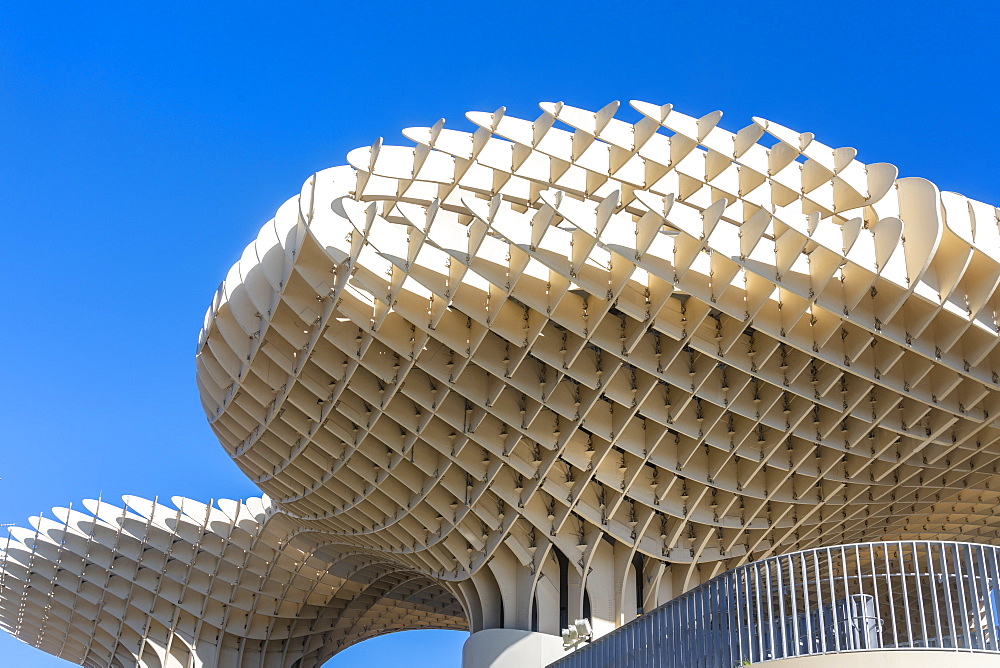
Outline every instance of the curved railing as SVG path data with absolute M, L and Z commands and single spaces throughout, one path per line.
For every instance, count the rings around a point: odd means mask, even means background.
M 607 666 L 655 666 L 667 668 L 729 668 L 784 658 L 842 652 L 907 649 L 942 649 L 1000 653 L 1000 547 L 942 541 L 899 541 L 820 548 L 768 558 L 728 571 L 552 664 L 561 668 L 597 668 Z

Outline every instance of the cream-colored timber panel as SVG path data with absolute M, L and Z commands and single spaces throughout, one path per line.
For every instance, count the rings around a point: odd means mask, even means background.
M 475 133 L 434 126 L 403 131 L 416 146 L 373 145 L 350 152 L 347 167 L 319 172 L 280 212 L 255 252 L 284 257 L 256 304 L 278 304 L 257 320 L 236 311 L 240 285 L 226 286 L 229 310 L 214 307 L 201 338 L 205 408 L 223 443 L 285 513 L 319 535 L 336 536 L 446 582 L 473 581 L 484 609 L 503 601 L 503 620 L 494 609 L 466 613 L 480 624 L 525 628 L 539 597 L 538 576 L 553 550 L 566 556 L 595 617 L 612 628 L 635 615 L 637 592 L 628 593 L 636 571 L 656 573 L 641 596 L 684 590 L 725 569 L 782 551 L 880 538 L 998 539 L 990 509 L 997 452 L 993 301 L 1000 274 L 995 248 L 996 210 L 915 179 L 897 179 L 895 166 L 860 164 L 853 149 L 836 149 L 762 118 L 734 134 L 719 127 L 721 112 L 694 119 L 665 106 L 631 104 L 644 118 L 635 124 L 616 119 L 617 102 L 595 112 L 547 102 L 534 121 L 493 113 L 469 113 Z M 219 377 L 212 341 L 224 341 L 245 322 L 240 340 L 262 340 L 236 371 Z M 512 562 L 527 570 L 528 593 L 518 593 Z M 263 286 L 252 266 L 241 279 Z M 578 615 L 585 597 L 568 593 Z M 766 133 L 777 141 L 769 148 L 756 142 Z
M 122 509 L 100 500 L 83 502 L 88 513 L 68 508 L 53 508 L 52 517 L 32 517 L 33 530 L 16 528 L 2 553 L 3 569 L 0 573 L 0 621 L 8 631 L 30 644 L 79 664 L 95 666 L 150 664 L 153 656 L 162 665 L 195 666 L 251 665 L 244 652 L 253 652 L 253 666 L 319 665 L 343 647 L 389 631 L 414 628 L 467 628 L 460 606 L 449 589 L 378 554 L 331 542 L 323 544 L 298 539 L 294 525 L 264 497 L 207 504 L 174 497 L 172 506 L 128 496 Z
M 350 152 L 347 165 L 318 172 L 264 226 L 216 292 L 199 338 L 196 375 L 206 415 L 221 444 L 268 499 L 218 505 L 179 501 L 176 509 L 129 498 L 123 510 L 93 503 L 88 516 L 65 510 L 18 533 L 5 554 L 0 614 L 6 629 L 47 651 L 95 666 L 148 660 L 186 665 L 317 665 L 352 642 L 402 628 L 559 630 L 563 601 L 570 621 L 588 612 L 599 635 L 725 570 L 774 554 L 842 543 L 893 539 L 998 542 L 998 352 L 998 209 L 913 178 L 899 179 L 894 165 L 860 163 L 855 149 L 827 147 L 814 137 L 759 118 L 735 133 L 720 128 L 721 112 L 691 118 L 667 106 L 632 101 L 638 123 L 616 119 L 617 102 L 595 112 L 547 102 L 533 121 L 494 113 L 469 113 L 473 133 L 435 125 L 404 130 L 411 147 L 376 143 Z

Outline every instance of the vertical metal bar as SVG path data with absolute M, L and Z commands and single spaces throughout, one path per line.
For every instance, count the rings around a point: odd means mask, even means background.
M 764 572 L 764 579 L 767 597 L 765 609 L 767 622 L 767 628 L 769 643 L 769 656 L 766 658 L 776 658 L 777 645 L 776 641 L 774 613 L 774 588 L 772 582 L 771 570 L 772 560 L 766 560 L 762 563 Z
M 921 637 L 919 645 L 914 646 L 927 647 L 928 635 L 926 621 L 926 613 L 924 605 L 924 596 L 921 582 L 924 576 L 921 574 L 918 550 L 918 544 L 915 540 L 913 543 L 913 558 L 916 587 L 916 593 L 921 633 Z
M 733 594 L 731 573 L 727 573 L 725 577 L 720 580 L 720 590 L 721 604 L 723 607 L 724 624 L 727 649 L 722 655 L 723 662 L 729 665 L 734 665 L 737 642 L 738 642 L 734 636 L 735 627 L 734 622 L 733 607 L 734 603 Z
M 744 642 L 744 634 L 743 597 L 741 594 L 742 576 L 743 568 L 738 568 L 732 572 L 733 598 L 733 608 L 736 624 L 737 644 L 738 650 L 737 654 L 738 658 L 738 662 L 742 662 L 746 650 Z
M 981 643 L 980 647 L 984 650 L 988 649 L 989 635 L 989 607 L 988 582 L 989 578 L 982 555 L 983 545 L 970 545 L 970 558 L 974 564 L 977 575 L 975 583 L 977 598 L 977 623 Z
M 680 635 L 678 639 L 680 650 L 678 657 L 678 664 L 683 667 L 689 655 L 689 647 L 693 641 L 689 621 L 688 602 L 689 596 L 685 596 L 679 603 L 678 613 L 679 617 L 679 629 Z
M 690 620 L 689 602 L 690 596 L 685 596 L 681 603 L 682 606 L 680 611 L 682 616 L 681 633 L 682 652 L 680 657 L 680 664 L 685 666 L 690 654 L 690 645 L 694 642 Z
M 706 601 L 704 588 L 702 589 L 694 602 L 694 616 L 695 622 L 698 628 L 698 636 L 699 642 L 695 665 L 702 665 L 708 649 L 708 627 L 705 615 Z
M 683 600 L 679 600 L 672 611 L 674 619 L 674 632 L 673 643 L 676 649 L 674 668 L 681 668 L 683 665 L 684 649 L 684 645 L 687 641 L 687 633 L 684 627 Z
M 871 566 L 871 579 L 872 593 L 874 601 L 875 621 L 877 625 L 876 630 L 878 641 L 877 645 L 880 649 L 884 644 L 882 638 L 883 624 L 882 607 L 878 589 L 878 575 L 875 557 L 875 546 L 869 543 L 868 548 L 869 562 Z
M 649 665 L 653 668 L 664 668 L 662 659 L 661 646 L 661 641 L 662 637 L 660 630 L 662 623 L 662 606 L 648 613 L 649 619 L 648 633 L 649 649 Z
M 777 558 L 773 557 L 764 561 L 764 574 L 768 597 L 766 609 L 771 637 L 770 658 L 775 659 L 781 657 L 780 610 L 780 585 L 775 585 Z
M 602 644 L 601 648 L 602 652 L 600 657 L 602 665 L 606 665 L 615 654 L 619 657 L 623 656 L 631 658 L 629 652 L 631 645 L 627 638 L 623 638 L 621 633 L 616 633 L 611 638 L 611 642 Z M 629 662 L 632 664 L 627 668 L 634 668 L 634 662 Z
M 633 645 L 632 653 L 634 657 L 635 666 L 650 666 L 646 655 L 645 628 L 642 617 L 638 617 L 629 624 L 634 628 L 632 645 Z
M 653 663 L 653 659 L 650 650 L 650 635 L 651 621 L 645 613 L 637 619 L 639 623 L 638 629 L 639 633 L 637 635 L 638 639 L 637 643 L 639 647 L 638 660 L 640 665 L 652 667 Z
M 646 606 L 643 607 L 644 612 L 640 619 L 645 619 L 646 622 L 643 629 L 644 645 L 643 655 L 644 665 L 654 668 L 659 668 L 659 658 L 657 653 L 658 647 L 656 643 L 656 635 L 655 630 L 658 624 L 658 618 L 656 614 L 652 612 L 646 612 Z
M 709 612 L 708 613 L 709 605 L 708 592 L 702 587 L 696 603 L 696 616 L 699 626 L 700 650 L 697 662 L 697 666 L 704 666 L 709 650 L 709 639 L 711 630 Z
M 756 662 L 765 660 L 764 651 L 764 638 L 763 611 L 760 602 L 760 563 L 755 561 L 751 566 L 751 573 L 754 579 L 748 581 L 748 585 L 753 597 L 753 602 L 754 608 L 753 612 L 754 622 L 754 627 L 757 631 L 756 635 L 751 635 L 757 642 L 756 655 L 750 660 Z
M 649 665 L 644 662 L 643 625 L 633 622 L 629 622 L 632 626 L 629 633 L 622 635 L 627 635 L 628 648 L 632 663 L 637 666 L 644 666 Z
M 662 625 L 662 617 L 661 610 L 657 609 L 654 614 L 650 615 L 649 623 L 647 628 L 649 648 L 650 664 L 653 668 L 663 668 L 661 658 L 661 654 L 660 650 L 662 637 L 659 630 Z
M 948 551 L 946 545 L 942 544 L 940 549 L 941 579 L 945 600 L 945 606 L 944 611 L 947 617 L 949 636 L 949 641 L 943 642 L 942 647 L 953 648 L 959 648 L 958 633 L 954 618 L 955 608 L 951 588 L 952 570 L 949 566 L 948 559 Z
M 642 665 L 637 654 L 638 646 L 638 635 L 635 630 L 630 628 L 627 633 L 616 632 L 615 638 L 618 644 L 617 648 L 613 645 L 609 645 L 607 652 L 609 656 L 613 656 L 616 649 L 620 652 L 624 652 L 624 656 L 628 657 L 628 666 L 637 668 Z M 623 656 L 622 653 L 617 656 Z
M 706 650 L 706 642 L 705 638 L 706 632 L 704 615 L 703 611 L 704 607 L 704 590 L 693 591 L 691 602 L 691 621 L 694 631 L 693 636 L 695 640 L 689 660 L 687 665 L 690 665 L 694 667 L 701 668 Z
M 671 609 L 671 641 L 673 661 L 671 668 L 680 668 L 682 665 L 682 645 L 685 636 L 682 619 L 682 601 L 675 599 L 674 604 Z
M 726 599 L 729 639 L 729 648 L 728 663 L 731 665 L 736 665 L 740 662 L 739 655 L 741 648 L 741 641 L 738 622 L 738 612 L 735 581 L 735 573 L 730 573 L 725 577 Z
M 841 551 L 844 558 L 845 578 L 845 591 L 854 591 L 858 593 L 852 595 L 855 602 L 855 613 L 852 627 L 853 641 L 858 649 L 867 649 L 867 638 L 864 634 L 867 628 L 867 609 L 863 583 L 863 576 L 856 544 L 852 553 L 848 548 L 852 546 L 842 546 Z M 850 586 L 850 581 L 854 581 L 854 588 Z
M 690 635 L 691 641 L 686 648 L 687 652 L 685 665 L 691 665 L 698 655 L 700 648 L 700 639 L 698 636 L 698 628 L 695 613 L 695 609 L 696 601 L 693 595 L 686 598 L 686 604 L 687 625 Z
M 606 665 L 610 660 L 612 656 L 616 656 L 620 659 L 623 657 L 627 659 L 627 663 L 620 661 L 618 663 L 625 663 L 626 668 L 634 668 L 635 664 L 630 655 L 631 643 L 616 630 L 607 636 L 608 641 L 599 646 L 598 659 L 600 665 Z
M 659 636 L 659 640 L 663 649 L 662 654 L 665 658 L 660 668 L 674 668 L 676 665 L 674 647 L 675 649 L 677 634 L 673 622 L 676 607 L 672 602 L 668 607 L 664 609 L 664 614 L 661 618 L 661 633 Z
M 690 605 L 690 595 L 684 598 L 682 611 L 683 615 L 682 632 L 684 640 L 683 647 L 683 652 L 680 662 L 682 666 L 686 666 L 692 654 L 692 649 L 695 642 L 694 629 L 691 622 Z
M 682 668 L 684 665 L 684 660 L 687 656 L 687 645 L 691 640 L 691 636 L 687 627 L 687 602 L 682 600 L 677 607 L 677 636 L 676 640 L 677 646 L 677 668 Z
M 691 641 L 686 648 L 687 653 L 685 665 L 691 665 L 692 661 L 696 658 L 700 647 L 700 640 L 698 637 L 698 630 L 695 615 L 695 602 L 693 594 L 686 599 L 686 605 L 687 627 L 689 630 Z
M 691 596 L 691 619 L 694 630 L 694 635 L 695 643 L 692 654 L 689 658 L 689 665 L 695 666 L 703 656 L 704 652 L 704 640 L 703 623 L 699 613 L 700 605 L 700 596 L 696 593 Z
M 647 633 L 648 624 L 644 614 L 631 622 L 636 627 L 635 640 L 635 660 L 637 665 L 651 667 L 652 665 L 648 650 Z
M 978 563 L 978 569 L 981 574 L 980 585 L 980 597 L 984 609 L 984 613 L 980 627 L 983 628 L 983 621 L 988 629 L 984 633 L 983 650 L 996 649 L 995 640 L 995 630 L 996 626 L 991 598 L 992 571 L 988 568 L 987 546 L 975 545 L 974 550 L 975 557 Z
M 712 651 L 716 665 L 724 663 L 726 658 L 726 651 L 729 646 L 729 627 L 726 623 L 726 611 L 722 594 L 724 586 L 720 580 L 715 580 L 715 594 L 712 598 L 712 605 L 715 607 L 712 613 L 715 618 L 715 642 Z
M 791 656 L 796 656 L 800 654 L 800 636 L 799 631 L 796 583 L 798 579 L 795 572 L 795 561 L 792 555 L 787 556 L 788 572 L 788 586 L 790 602 L 790 614 L 792 638 L 791 641 L 791 651 L 786 655 Z
M 607 642 L 600 644 L 597 648 L 597 656 L 596 658 L 599 666 L 603 666 L 607 665 L 610 652 L 609 651 L 609 647 L 617 647 L 620 651 L 621 645 L 616 637 L 612 636 Z
M 893 648 L 898 648 L 899 642 L 898 630 L 895 600 L 893 589 L 892 574 L 893 570 L 889 558 L 889 552 L 893 543 L 886 542 L 883 554 L 883 559 L 885 567 L 884 576 L 885 574 L 889 603 L 889 609 L 892 622 L 893 640 Z
M 678 665 L 678 648 L 680 635 L 676 621 L 676 598 L 670 602 L 665 610 L 664 631 L 660 641 L 664 643 L 664 652 L 667 659 L 664 663 L 664 668 L 676 668 Z M 665 577 L 671 577 L 668 573 Z
M 911 607 L 906 574 L 906 560 L 904 551 L 905 547 L 904 543 L 900 542 L 897 549 L 899 578 L 900 578 L 903 602 L 903 611 L 905 616 L 906 628 L 906 647 L 914 647 L 913 630 L 911 620 Z
M 650 667 L 652 666 L 647 639 L 648 620 L 645 619 L 645 615 L 636 618 L 632 623 L 636 626 L 635 640 L 635 660 L 637 665 Z
M 649 644 L 648 640 L 649 636 L 650 621 L 647 617 L 645 611 L 642 615 L 637 617 L 634 623 L 637 625 L 637 642 L 638 650 L 636 659 L 639 665 L 652 668 L 653 664 L 651 655 L 649 651 Z
M 838 653 L 843 649 L 840 639 L 839 626 L 839 620 L 840 614 L 838 614 L 837 605 L 836 585 L 832 560 L 832 552 L 830 548 L 825 548 L 827 571 L 827 577 L 829 585 L 831 604 L 831 617 L 833 622 L 832 626 L 835 648 Z
M 973 629 L 972 636 L 973 642 L 977 644 L 976 649 L 985 649 L 985 640 L 983 629 L 982 617 L 980 615 L 980 600 L 979 591 L 981 587 L 979 585 L 980 578 L 973 554 L 973 546 L 968 543 L 964 544 L 966 561 L 966 570 L 968 574 L 969 588 L 971 601 L 973 605 L 973 615 L 972 619 Z
M 760 640 L 759 634 L 755 633 L 756 623 L 755 600 L 753 597 L 752 580 L 753 573 L 752 568 L 749 564 L 744 570 L 742 584 L 744 595 L 745 624 L 744 629 L 746 636 L 746 660 L 751 661 L 755 660 L 759 652 Z
M 686 599 L 681 600 L 677 609 L 678 621 L 677 627 L 679 635 L 677 639 L 679 650 L 677 657 L 677 663 L 679 667 L 684 666 L 684 662 L 688 654 L 688 646 L 691 641 L 690 630 L 687 624 L 687 604 Z
M 765 637 L 766 631 L 764 616 L 763 588 L 761 583 L 760 566 L 760 562 L 754 562 L 752 568 L 753 578 L 750 584 L 754 599 L 754 619 L 756 631 L 756 646 L 757 656 L 756 661 L 762 661 L 767 659 L 767 643 Z
M 981 548 L 990 574 L 990 584 L 987 595 L 989 610 L 989 618 L 991 622 L 991 634 L 992 644 L 990 648 L 994 651 L 1000 651 L 1000 640 L 998 640 L 998 626 L 1000 626 L 997 607 L 998 601 L 998 586 L 1000 586 L 1000 568 L 998 568 L 997 555 L 997 549 L 991 546 L 984 546 Z
M 854 616 L 850 591 L 848 584 L 848 572 L 846 554 L 844 546 L 840 546 L 839 550 L 840 554 L 841 574 L 840 580 L 843 586 L 843 595 L 845 618 L 843 621 L 844 629 L 844 638 L 846 647 L 842 647 L 842 649 L 856 649 L 852 632 L 853 624 L 852 620 Z
M 713 665 L 717 659 L 718 645 L 720 644 L 719 625 L 719 617 L 717 597 L 718 591 L 717 584 L 714 582 L 708 586 L 707 609 L 707 617 L 708 621 L 706 637 L 708 648 L 706 655 L 710 658 L 706 665 Z
M 751 584 L 751 580 L 754 566 L 752 564 L 744 567 L 743 576 L 743 585 L 745 594 L 746 618 L 747 647 L 748 651 L 747 660 L 751 661 L 760 660 L 758 657 L 758 651 L 760 644 L 760 633 L 754 633 L 756 625 L 756 618 L 754 610 L 754 603 L 755 601 Z
M 675 598 L 671 603 L 669 614 L 669 633 L 668 637 L 671 660 L 669 668 L 678 668 L 681 664 L 681 645 L 683 636 L 680 617 L 680 602 Z
M 696 614 L 696 598 L 692 595 L 688 600 L 688 604 L 687 611 L 689 620 L 688 625 L 691 630 L 691 637 L 693 642 L 688 646 L 688 653 L 686 665 L 692 665 L 699 655 L 701 648 L 701 642 Z
M 651 615 L 650 632 L 651 654 L 652 657 L 651 664 L 654 668 L 666 668 L 666 664 L 664 660 L 665 656 L 663 649 L 665 645 L 664 641 L 664 621 L 665 606 L 661 605 L 653 611 Z
M 693 593 L 687 600 L 688 625 L 690 629 L 692 642 L 688 646 L 688 655 L 685 665 L 694 665 L 700 655 L 701 651 L 702 641 L 700 635 L 699 621 L 697 615 L 697 596 Z
M 934 564 L 938 543 L 927 542 L 927 576 L 928 584 L 931 594 L 931 602 L 933 617 L 934 631 L 933 638 L 927 638 L 928 643 L 934 642 L 931 646 L 941 648 L 943 639 L 942 636 L 940 603 L 938 595 L 937 579 Z
M 811 616 L 809 590 L 811 580 L 811 573 L 808 568 L 807 561 L 804 552 L 799 554 L 802 573 L 803 603 L 803 630 L 806 640 L 807 653 L 810 654 L 814 653 L 813 637 Z
M 669 617 L 672 607 L 669 603 L 657 609 L 658 614 L 655 620 L 655 644 L 657 660 L 656 659 L 655 668 L 670 668 L 670 649 L 671 647 L 669 625 Z
M 612 642 L 605 643 L 602 649 L 604 650 L 602 658 L 608 658 L 613 652 L 617 651 L 619 657 L 625 657 L 627 661 L 627 665 L 631 667 L 636 665 L 634 659 L 633 652 L 634 644 L 632 641 L 632 637 L 631 629 L 628 629 L 629 633 L 615 632 L 611 639 Z
M 819 653 L 825 653 L 828 651 L 826 639 L 825 616 L 823 609 L 823 598 L 821 569 L 819 563 L 819 548 L 812 551 L 813 563 L 813 575 L 815 579 L 816 589 L 817 618 L 814 631 L 819 639 Z
M 737 643 L 739 647 L 737 654 L 737 658 L 741 663 L 747 652 L 747 647 L 745 631 L 747 620 L 744 610 L 746 603 L 746 598 L 743 594 L 743 576 L 746 567 L 742 567 L 733 571 L 733 607 L 735 619 Z
M 717 621 L 715 612 L 714 589 L 713 585 L 708 585 L 705 589 L 705 597 L 703 602 L 704 608 L 703 622 L 705 627 L 705 662 L 706 668 L 713 662 L 711 660 L 714 654 L 714 647 L 716 636 Z
M 777 609 L 778 623 L 778 628 L 780 639 L 780 649 L 774 653 L 775 658 L 785 658 L 787 650 L 787 642 L 788 634 L 786 630 L 785 623 L 786 613 L 785 606 L 784 583 L 782 557 L 775 557 L 773 561 L 775 569 L 776 586 L 778 597 L 778 605 Z
M 635 654 L 635 635 L 632 629 L 626 629 L 627 632 L 617 631 L 613 637 L 614 643 L 609 643 L 606 651 L 606 655 L 610 654 L 616 650 L 619 652 L 618 657 L 626 657 L 630 666 L 637 666 Z
M 707 654 L 708 648 L 708 626 L 705 611 L 707 606 L 706 593 L 702 587 L 694 602 L 694 618 L 699 630 L 698 636 L 699 640 L 699 651 L 696 660 L 698 665 L 703 663 Z
M 643 662 L 644 656 L 644 645 L 642 641 L 643 635 L 643 624 L 635 624 L 630 622 L 632 626 L 629 633 L 621 634 L 627 636 L 626 640 L 628 644 L 628 649 L 634 665 L 639 666 L 649 665 Z
M 720 665 L 723 661 L 723 656 L 728 645 L 728 637 L 722 600 L 722 583 L 717 579 L 712 581 L 712 594 L 711 598 L 712 602 L 712 615 L 714 622 L 714 642 L 712 642 L 712 665 Z
M 728 641 L 725 631 L 725 627 L 721 592 L 722 588 L 721 583 L 718 579 L 713 579 L 710 584 L 711 590 L 711 613 L 713 622 L 712 627 L 713 628 L 712 639 L 710 643 L 711 657 L 710 665 L 714 666 L 721 665 L 723 661 L 723 654 Z
M 660 636 L 659 632 L 662 608 L 656 608 L 650 612 L 645 612 L 646 607 L 643 606 L 643 615 L 649 616 L 649 624 L 646 628 L 647 638 L 649 645 L 649 665 L 652 668 L 663 668 L 660 653 Z
M 614 635 L 609 634 L 606 638 L 606 641 L 595 645 L 594 660 L 598 666 L 602 666 L 606 665 L 608 657 L 611 653 L 609 648 L 613 648 L 617 649 L 622 647 L 620 640 Z
M 861 628 L 859 634 L 861 649 L 873 649 L 870 639 L 869 626 L 870 623 L 868 614 L 867 597 L 872 596 L 866 592 L 865 581 L 865 575 L 862 563 L 860 548 L 859 544 L 853 544 L 853 560 L 855 571 L 855 577 L 857 582 L 858 598 L 862 606 Z M 874 611 L 874 602 L 872 606 L 872 611 Z
M 959 647 L 963 647 L 972 648 L 972 644 L 970 628 L 970 621 L 966 596 L 966 586 L 964 580 L 960 551 L 958 544 L 952 544 L 953 560 L 953 564 L 955 571 L 956 592 L 959 603 L 959 612 L 961 616 L 961 635 L 959 638 Z

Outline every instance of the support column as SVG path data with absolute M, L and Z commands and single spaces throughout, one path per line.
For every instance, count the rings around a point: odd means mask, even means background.
M 471 635 L 463 647 L 463 655 L 462 668 L 542 668 L 568 653 L 562 646 L 562 640 L 560 636 L 514 629 L 487 629 Z

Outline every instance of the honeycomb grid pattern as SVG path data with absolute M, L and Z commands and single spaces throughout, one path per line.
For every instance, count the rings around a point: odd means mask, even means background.
M 998 211 L 915 178 L 898 179 L 895 166 L 857 162 L 853 148 L 835 148 L 761 118 L 734 134 L 719 127 L 720 112 L 695 119 L 663 106 L 634 102 L 638 123 L 616 120 L 617 103 L 595 112 L 547 103 L 533 122 L 503 113 L 469 113 L 474 133 L 434 126 L 403 131 L 416 146 L 375 145 L 349 153 L 350 166 L 318 173 L 279 212 L 229 275 L 202 331 L 199 377 L 210 422 L 238 464 L 287 512 L 319 531 L 349 537 L 436 577 L 464 581 L 498 576 L 497 559 L 528 570 L 535 583 L 553 549 L 568 556 L 584 579 L 596 559 L 625 562 L 607 591 L 620 591 L 629 568 L 641 568 L 651 581 L 662 564 L 670 564 L 672 588 L 686 588 L 727 568 L 780 551 L 857 540 L 941 537 L 995 541 L 993 480 L 997 456 L 995 347 Z M 631 609 L 613 592 L 610 617 L 618 623 Z M 523 624 L 530 597 L 502 623 Z
M 294 530 L 266 499 L 252 498 L 244 502 L 222 500 L 210 505 L 175 497 L 175 508 L 136 497 L 126 497 L 121 509 L 104 501 L 84 501 L 85 513 L 71 508 L 53 508 L 53 518 L 32 517 L 33 529 L 16 528 L 2 552 L 3 567 L 0 571 L 0 625 L 15 636 L 47 652 L 84 666 L 318 666 L 342 647 L 394 630 L 414 628 L 466 628 L 455 598 L 437 584 L 415 573 L 402 571 L 378 556 L 327 546 L 321 559 L 312 551 L 295 547 Z
M 735 133 L 720 128 L 721 111 L 695 119 L 670 107 L 633 101 L 626 115 L 615 102 L 596 112 L 547 102 L 533 121 L 494 112 L 470 112 L 471 133 L 435 125 L 404 130 L 411 146 L 376 143 L 349 153 L 346 165 L 318 172 L 265 224 L 216 292 L 198 341 L 197 380 L 208 421 L 229 455 L 266 497 L 211 505 L 175 499 L 176 508 L 128 497 L 123 508 L 88 501 L 88 515 L 66 508 L 13 533 L 0 569 L 0 625 L 28 643 L 88 666 L 312 666 L 363 638 L 408 628 L 517 629 L 557 633 L 566 620 L 588 616 L 599 636 L 728 569 L 784 552 L 864 541 L 945 539 L 997 544 L 998 486 L 1000 220 L 997 208 L 898 174 L 894 165 L 860 163 L 855 153 L 760 118 Z

